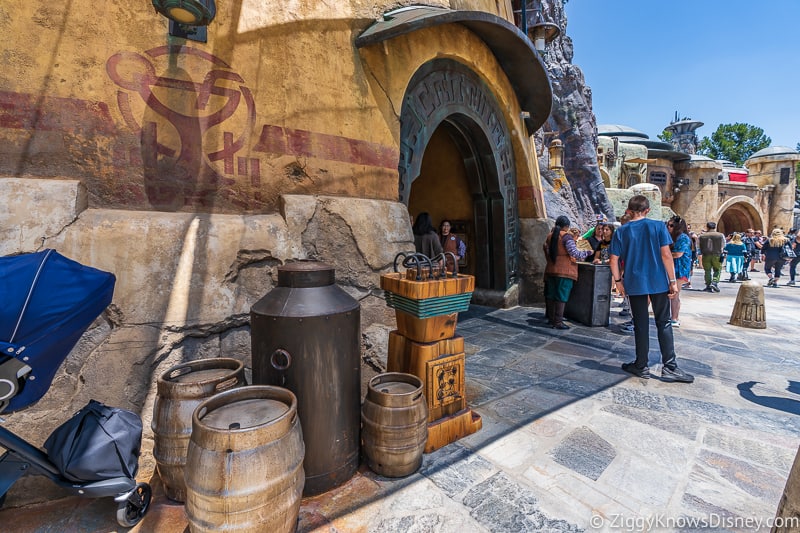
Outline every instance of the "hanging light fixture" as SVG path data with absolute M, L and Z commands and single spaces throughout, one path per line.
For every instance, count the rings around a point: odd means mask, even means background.
M 551 42 L 560 35 L 560 29 L 557 24 L 550 22 L 545 22 L 543 17 L 541 4 L 536 6 L 534 24 L 528 27 L 528 35 L 533 43 L 536 50 L 540 52 L 544 52 L 546 44 Z
M 216 8 L 214 0 L 152 0 L 153 5 L 157 11 L 169 19 L 179 24 L 187 26 L 206 26 L 214 19 L 216 12 Z

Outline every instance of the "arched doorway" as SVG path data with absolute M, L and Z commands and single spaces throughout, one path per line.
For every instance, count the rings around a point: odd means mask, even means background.
M 761 230 L 763 227 L 763 218 L 750 199 L 746 197 L 741 197 L 737 200 L 736 198 L 730 200 L 721 206 L 719 210 L 720 215 L 717 225 L 717 230 L 727 235 L 734 232 L 742 232 L 749 228 Z
M 400 200 L 407 204 L 412 215 L 427 210 L 438 224 L 443 217 L 464 221 L 468 240 L 468 271 L 475 274 L 478 289 L 504 292 L 518 279 L 518 223 L 515 167 L 510 132 L 494 95 L 476 73 L 461 63 L 447 59 L 437 59 L 424 64 L 413 76 L 406 92 L 401 113 L 401 149 L 399 169 Z

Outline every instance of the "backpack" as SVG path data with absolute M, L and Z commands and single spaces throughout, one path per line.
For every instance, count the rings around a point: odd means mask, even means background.
M 786 242 L 782 247 L 780 251 L 780 259 L 794 259 L 797 257 L 796 253 L 789 242 Z
M 134 478 L 138 469 L 143 423 L 137 414 L 123 409 L 110 407 L 91 399 L 88 404 L 66 422 L 54 430 L 45 442 L 44 447 L 50 460 L 59 470 L 64 478 L 74 482 L 85 482 L 105 480 L 119 477 Z

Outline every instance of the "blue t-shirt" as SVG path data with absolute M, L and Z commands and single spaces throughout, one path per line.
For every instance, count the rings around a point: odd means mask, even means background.
M 612 239 L 610 253 L 619 257 L 624 263 L 624 287 L 626 293 L 633 296 L 665 293 L 670 289 L 666 270 L 661 257 L 661 247 L 672 245 L 672 240 L 664 222 L 650 219 L 644 218 L 625 224 L 616 230 Z
M 691 239 L 687 234 L 681 233 L 675 242 L 672 251 L 675 252 L 683 252 L 682 256 L 673 259 L 676 278 L 688 278 L 691 268 Z

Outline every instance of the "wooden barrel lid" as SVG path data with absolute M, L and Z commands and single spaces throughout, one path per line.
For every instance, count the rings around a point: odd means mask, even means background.
M 284 402 L 263 398 L 245 399 L 221 406 L 207 413 L 201 417 L 203 424 L 218 430 L 228 430 L 245 429 L 263 426 L 280 417 L 289 410 L 289 406 Z

